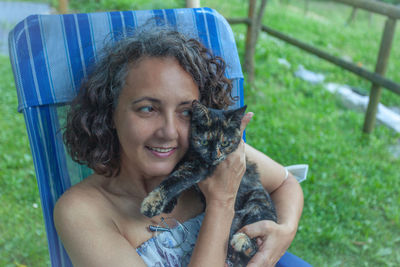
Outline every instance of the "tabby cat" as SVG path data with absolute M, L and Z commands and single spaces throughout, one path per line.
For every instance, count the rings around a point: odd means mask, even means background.
M 168 177 L 143 200 L 141 208 L 141 213 L 149 217 L 155 216 L 163 212 L 170 213 L 175 206 L 179 195 L 185 190 L 194 186 L 200 192 L 196 184 L 211 175 L 218 164 L 237 148 L 241 140 L 240 124 L 247 106 L 234 110 L 218 110 L 205 107 L 199 101 L 194 101 L 192 107 L 191 130 L 190 145 L 187 153 Z M 270 197 L 261 184 L 255 164 L 247 161 L 246 170 L 237 193 L 235 205 L 235 214 L 230 232 L 230 245 L 228 251 L 228 261 L 235 266 L 245 266 L 257 250 L 256 242 L 243 233 L 236 233 L 242 226 L 262 220 L 270 220 L 277 221 L 276 211 Z

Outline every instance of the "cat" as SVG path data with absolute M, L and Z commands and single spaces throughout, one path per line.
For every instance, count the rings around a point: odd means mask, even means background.
M 197 184 L 211 175 L 219 163 L 237 148 L 241 140 L 240 124 L 247 106 L 233 110 L 220 110 L 208 108 L 195 100 L 192 105 L 192 113 L 190 131 L 190 144 L 187 152 L 171 174 L 143 200 L 140 212 L 150 218 L 163 212 L 170 213 L 176 204 L 178 196 L 185 190 L 194 186 L 201 195 Z M 235 202 L 235 213 L 230 232 L 230 243 L 227 260 L 235 266 L 245 266 L 250 259 L 257 251 L 257 245 L 255 240 L 242 233 L 236 233 L 242 226 L 262 220 L 271 220 L 277 222 L 276 210 L 270 197 L 263 187 L 259 179 L 259 175 L 255 164 L 246 160 L 246 171 L 241 181 Z M 201 194 L 203 203 L 206 202 Z

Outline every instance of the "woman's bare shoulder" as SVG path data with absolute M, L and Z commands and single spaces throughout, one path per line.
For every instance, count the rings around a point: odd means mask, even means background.
M 73 186 L 66 191 L 64 193 L 59 199 L 56 204 L 54 211 L 56 213 L 68 213 L 69 216 L 79 213 L 83 212 L 95 215 L 100 209 L 104 208 L 104 205 L 107 200 L 104 196 L 99 189 L 100 177 L 93 175 L 88 177 L 79 183 Z
M 89 176 L 89 177 L 68 189 L 58 200 L 54 209 L 54 222 L 57 230 L 61 236 L 65 233 L 77 230 L 76 228 L 83 227 L 85 224 L 95 222 L 98 224 L 102 224 L 106 225 L 108 220 L 107 215 L 106 208 L 108 205 L 107 200 L 99 190 L 97 184 L 98 177 Z
M 73 186 L 63 194 L 57 202 L 54 211 L 54 220 L 57 231 L 71 259 L 75 266 L 144 266 L 142 261 L 138 255 L 132 248 L 131 244 L 121 234 L 116 224 L 111 202 L 107 198 L 100 189 L 99 184 L 100 179 L 97 177 L 88 177 L 87 179 Z M 115 249 L 111 256 L 107 253 Z

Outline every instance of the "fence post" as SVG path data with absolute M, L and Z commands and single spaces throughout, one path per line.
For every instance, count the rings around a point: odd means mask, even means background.
M 255 19 L 255 14 L 256 4 L 257 0 L 249 0 L 248 11 L 248 18 L 250 22 L 247 26 L 246 41 L 245 46 L 244 65 L 244 69 L 247 73 L 250 68 L 251 70 L 252 60 L 252 54 L 250 53 L 251 47 L 252 38 L 254 21 Z
M 357 7 L 353 7 L 352 10 L 351 14 L 346 23 L 346 25 L 350 25 L 354 20 L 356 16 L 358 9 Z
M 245 54 L 245 59 L 244 68 L 248 75 L 247 80 L 248 84 L 253 85 L 255 75 L 254 72 L 254 57 L 256 44 L 259 33 L 261 29 L 261 24 L 263 15 L 267 1 L 268 0 L 262 0 L 259 9 L 256 15 L 257 0 L 249 0 L 249 14 L 250 24 L 248 27 L 247 32 Z
M 376 65 L 375 72 L 383 76 L 385 74 L 389 57 L 395 30 L 396 23 L 396 19 L 390 18 L 388 17 L 386 21 L 384 31 L 382 37 L 380 48 Z M 363 131 L 366 133 L 371 133 L 374 127 L 378 106 L 380 99 L 382 88 L 378 85 L 373 83 L 371 89 L 370 94 L 369 101 L 364 122 Z
M 305 0 L 304 3 L 304 14 L 307 15 L 309 8 L 309 0 Z
M 186 8 L 196 8 L 200 7 L 200 0 L 186 0 Z
M 59 0 L 59 12 L 60 14 L 64 14 L 68 13 L 68 0 Z

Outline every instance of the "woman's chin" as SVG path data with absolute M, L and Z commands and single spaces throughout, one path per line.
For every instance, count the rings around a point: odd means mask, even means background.
M 150 166 L 152 167 L 148 168 L 148 173 L 147 171 L 148 176 L 157 177 L 164 176 L 168 176 L 173 170 L 175 165 L 171 166 L 172 165 L 167 165 L 167 166 L 164 164 L 160 166 L 156 166 L 159 164 L 155 164 L 155 166 Z

